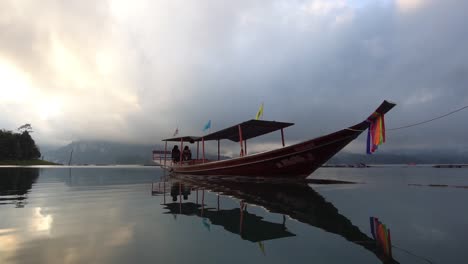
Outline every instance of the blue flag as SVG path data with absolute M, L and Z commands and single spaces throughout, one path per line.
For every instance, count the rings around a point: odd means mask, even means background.
M 203 218 L 202 221 L 203 224 L 208 231 L 210 231 L 210 224 L 208 222 L 207 218 Z
M 211 120 L 209 120 L 206 124 L 203 129 L 203 131 L 205 131 L 211 128 Z

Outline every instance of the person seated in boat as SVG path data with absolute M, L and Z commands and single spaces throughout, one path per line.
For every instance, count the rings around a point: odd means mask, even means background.
M 183 156 L 183 160 L 186 161 L 191 160 L 191 152 L 188 146 L 185 146 L 182 154 Z
M 179 150 L 177 145 L 174 145 L 174 146 L 171 153 L 172 161 L 175 162 L 175 163 L 180 161 L 180 150 Z

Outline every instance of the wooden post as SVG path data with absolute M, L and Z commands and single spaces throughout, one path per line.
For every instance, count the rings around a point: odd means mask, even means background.
M 205 150 L 204 137 L 202 137 L 202 151 L 203 163 L 205 163 Z
M 220 141 L 218 138 L 218 160 L 220 160 Z
M 240 204 L 240 216 L 239 231 L 240 236 L 242 237 L 242 231 L 243 219 L 244 213 L 243 209 L 244 205 L 244 203 L 241 199 Z
M 244 140 L 244 147 L 245 155 L 247 155 L 247 140 Z
M 201 215 L 203 218 L 204 210 L 204 193 L 205 189 L 203 187 L 202 192 L 202 206 Z
M 281 132 L 282 144 L 283 148 L 285 146 L 284 135 L 283 128 L 281 128 Z
M 179 181 L 179 212 L 181 215 L 182 211 L 182 195 L 181 190 L 182 192 L 181 188 L 181 184 Z
M 217 195 L 217 211 L 221 210 L 220 209 L 220 203 L 219 192 Z
M 239 133 L 239 140 L 241 149 L 240 154 L 241 157 L 245 156 L 244 155 L 243 143 L 242 134 L 242 130 L 240 125 L 238 125 Z
M 166 193 L 165 182 L 167 181 L 164 180 L 163 184 L 164 192 L 163 190 L 164 197 L 163 200 L 165 206 L 166 203 Z
M 180 154 L 180 157 L 179 164 L 182 165 L 183 151 L 183 138 L 181 138 Z

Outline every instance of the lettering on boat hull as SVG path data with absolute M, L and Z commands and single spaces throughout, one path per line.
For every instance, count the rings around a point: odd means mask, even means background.
M 315 142 L 309 142 L 311 143 L 303 144 L 294 148 L 294 151 L 298 152 L 301 151 L 307 150 L 316 146 Z
M 283 159 L 276 163 L 276 167 L 278 168 L 282 168 L 291 166 L 306 162 L 307 161 L 314 161 L 315 159 L 315 157 L 310 153 L 306 154 L 308 155 L 295 155 L 288 158 Z

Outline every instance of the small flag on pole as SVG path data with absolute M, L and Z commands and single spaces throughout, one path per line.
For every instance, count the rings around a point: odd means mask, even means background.
M 255 118 L 257 120 L 259 120 L 263 115 L 264 104 L 262 103 L 260 106 Z
M 203 224 L 205 228 L 209 231 L 210 231 L 210 224 L 208 222 L 207 218 L 203 218 L 202 221 Z
M 175 136 L 179 133 L 178 126 L 173 134 L 173 136 Z
M 209 120 L 206 124 L 203 129 L 203 131 L 205 131 L 211 128 L 211 120 Z
M 265 249 L 264 245 L 262 241 L 259 241 L 258 244 L 260 249 L 264 256 L 267 255 L 265 253 Z

